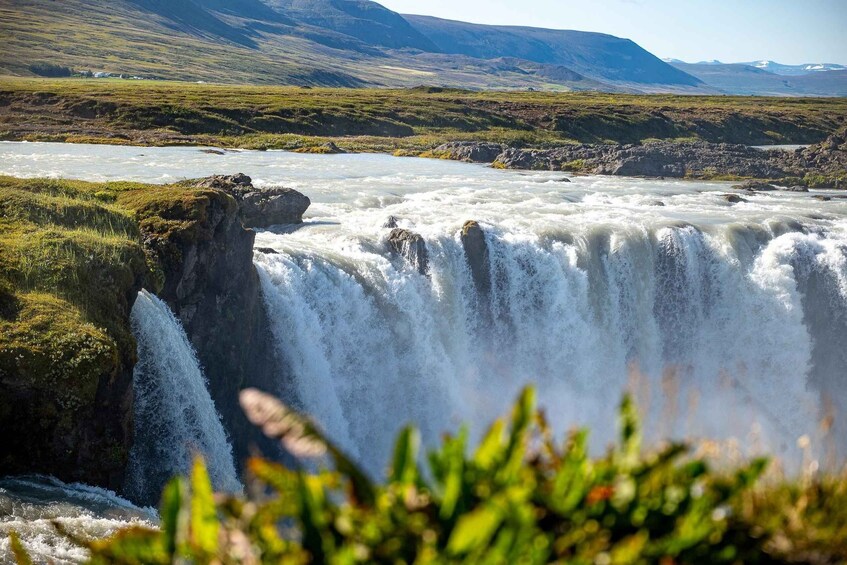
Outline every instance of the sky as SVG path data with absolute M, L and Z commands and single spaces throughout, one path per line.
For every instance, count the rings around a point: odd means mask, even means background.
M 400 13 L 421 14 L 477 23 L 519 25 L 601 32 L 631 39 L 661 58 L 675 58 L 690 62 L 718 59 L 724 62 L 743 62 L 770 59 L 786 64 L 821 62 L 847 64 L 847 0 L 426 0 L 376 0 L 387 7 Z

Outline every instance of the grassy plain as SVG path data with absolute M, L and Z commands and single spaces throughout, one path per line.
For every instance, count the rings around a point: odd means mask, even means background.
M 847 99 L 605 94 L 601 93 L 480 92 L 436 88 L 384 89 L 316 88 L 265 86 L 245 86 L 133 80 L 0 78 L 0 139 L 116 143 L 147 145 L 206 145 L 260 149 L 316 150 L 329 139 L 345 150 L 419 154 L 447 141 L 468 140 L 496 141 L 516 146 L 546 147 L 566 143 L 636 143 L 653 139 L 668 139 L 757 144 L 818 142 L 847 124 Z

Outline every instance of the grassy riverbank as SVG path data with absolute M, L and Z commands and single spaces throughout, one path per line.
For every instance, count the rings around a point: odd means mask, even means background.
M 546 147 L 575 142 L 609 142 L 634 143 L 652 139 L 698 140 L 753 144 L 818 142 L 847 123 L 847 98 L 817 99 L 658 95 L 626 95 L 595 93 L 480 92 L 426 88 L 400 90 L 238 86 L 171 82 L 92 79 L 43 79 L 1 78 L 0 83 L 0 139 L 156 145 L 184 144 L 263 149 L 322 151 L 321 144 L 331 140 L 344 150 L 419 154 L 449 140 L 488 140 L 519 146 Z

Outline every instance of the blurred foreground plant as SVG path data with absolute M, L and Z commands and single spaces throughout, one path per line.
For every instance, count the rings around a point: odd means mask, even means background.
M 693 457 L 685 444 L 672 443 L 650 454 L 642 454 L 639 421 L 629 397 L 620 406 L 620 441 L 601 458 L 589 458 L 586 431 L 573 432 L 565 441 L 557 442 L 529 388 L 520 395 L 509 420 L 497 420 L 470 456 L 466 431 L 444 439 L 441 448 L 429 454 L 427 472 L 420 471 L 419 434 L 411 427 L 400 432 L 385 483 L 374 483 L 308 419 L 288 409 L 277 399 L 252 389 L 242 393 L 241 402 L 250 420 L 299 459 L 317 459 L 316 470 L 293 469 L 256 457 L 248 463 L 255 497 L 214 496 L 204 463 L 197 458 L 189 481 L 177 477 L 164 489 L 160 530 L 130 527 L 105 540 L 82 542 L 90 551 L 92 563 L 469 563 L 644 563 L 839 562 L 847 557 L 847 481 L 811 486 L 752 488 L 767 466 L 763 458 L 728 473 L 711 470 L 706 460 Z

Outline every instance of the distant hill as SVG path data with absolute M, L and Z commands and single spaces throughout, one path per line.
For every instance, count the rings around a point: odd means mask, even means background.
M 718 93 L 830 96 L 845 95 L 843 70 L 831 70 L 792 75 L 797 69 L 768 61 L 766 71 L 753 65 L 695 64 L 662 61 L 632 41 L 600 33 L 520 27 L 480 25 L 422 16 L 403 16 L 369 0 L 109 0 L 0 0 L 0 34 L 4 42 L 0 54 L 0 74 L 31 75 L 48 72 L 55 77 L 71 69 L 152 78 L 228 83 L 396 87 L 429 86 L 487 89 L 631 92 Z M 838 66 L 812 64 L 805 67 L 834 68 Z
M 513 57 L 544 64 L 562 65 L 586 76 L 600 80 L 641 84 L 659 84 L 683 87 L 696 87 L 701 85 L 699 80 L 665 63 L 630 40 L 603 34 L 577 31 L 565 31 L 525 27 L 479 25 L 424 16 L 405 15 L 414 28 L 433 41 L 441 51 L 484 59 L 503 57 Z
M 847 96 L 847 70 L 837 70 L 807 73 L 800 75 L 780 75 L 761 68 L 745 64 L 702 63 L 694 64 L 675 62 L 672 64 L 679 69 L 698 78 L 708 85 L 726 93 L 756 95 L 791 96 Z

